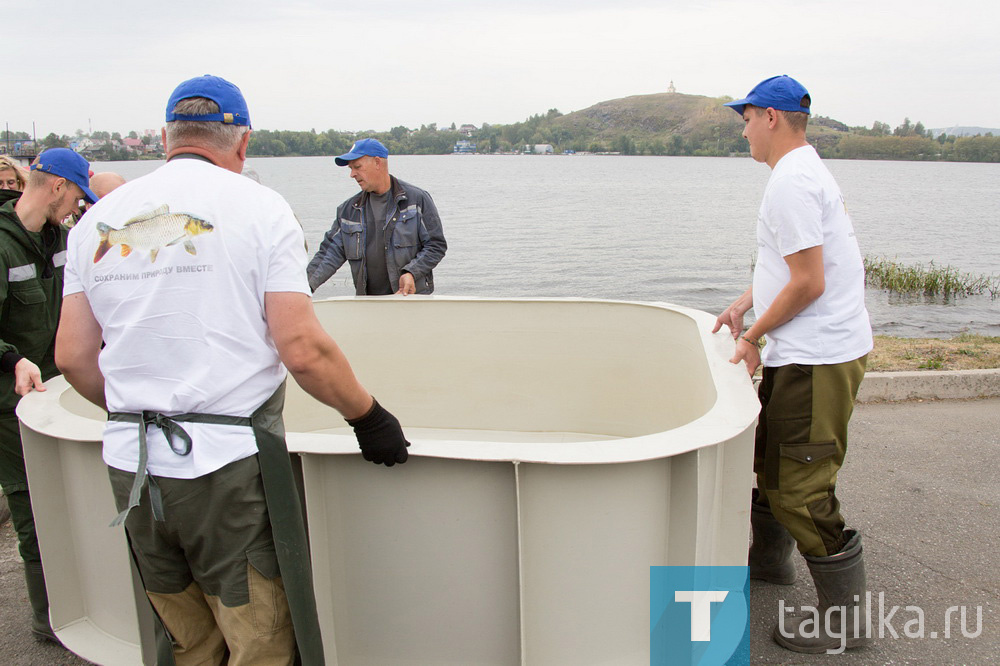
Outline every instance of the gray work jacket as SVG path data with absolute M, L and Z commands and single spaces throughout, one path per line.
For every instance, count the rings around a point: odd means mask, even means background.
M 385 223 L 385 261 L 392 290 L 398 290 L 400 273 L 405 272 L 413 274 L 417 294 L 431 294 L 434 288 L 432 271 L 445 255 L 447 246 L 438 212 L 431 197 L 427 192 L 391 176 L 391 200 L 395 204 L 388 207 Z M 337 211 L 337 217 L 308 266 L 307 272 L 310 288 L 314 291 L 334 274 L 347 260 L 350 264 L 357 295 L 365 295 L 367 290 L 365 218 L 369 193 L 362 191 L 341 204 Z

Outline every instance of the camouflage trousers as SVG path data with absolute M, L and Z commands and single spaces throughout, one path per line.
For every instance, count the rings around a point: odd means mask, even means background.
M 835 491 L 838 473 L 846 457 L 848 425 L 866 365 L 867 355 L 849 362 L 827 365 L 790 365 L 764 368 L 758 394 L 762 406 L 755 437 L 754 471 L 757 476 L 758 493 L 754 494 L 754 501 L 770 508 L 775 518 L 785 526 L 797 542 L 799 550 L 804 554 L 821 557 L 836 554 L 844 545 L 844 521 Z

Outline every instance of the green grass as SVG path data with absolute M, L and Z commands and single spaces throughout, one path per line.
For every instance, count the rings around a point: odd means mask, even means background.
M 932 260 L 926 267 L 921 263 L 906 265 L 883 256 L 865 256 L 864 261 L 866 281 L 869 285 L 901 294 L 922 294 L 926 296 L 950 298 L 952 297 L 989 294 L 993 300 L 1000 297 L 1000 276 L 992 275 L 976 275 L 962 272 L 950 266 L 936 266 Z
M 964 332 L 958 335 L 953 339 L 957 342 L 968 343 L 975 345 L 983 345 L 996 344 L 1000 343 L 1000 337 L 990 336 L 974 333 Z
M 927 369 L 938 370 L 944 368 L 945 360 L 944 356 L 938 353 L 932 355 L 919 364 L 918 368 L 923 369 Z

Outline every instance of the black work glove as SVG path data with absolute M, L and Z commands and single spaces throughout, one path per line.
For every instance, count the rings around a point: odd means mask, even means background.
M 373 399 L 373 406 L 366 414 L 355 419 L 346 420 L 354 429 L 364 460 L 390 467 L 397 463 L 405 463 L 408 458 L 407 448 L 410 444 L 405 438 L 398 420 Z

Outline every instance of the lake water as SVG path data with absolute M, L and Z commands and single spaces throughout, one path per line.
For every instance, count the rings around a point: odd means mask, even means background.
M 749 285 L 755 250 L 756 213 L 770 169 L 747 158 L 576 156 L 395 156 L 390 159 L 391 173 L 431 192 L 440 212 L 450 249 L 435 272 L 436 294 L 499 297 L 542 296 L 662 301 L 719 313 Z M 828 165 L 843 190 L 864 255 L 884 255 L 906 263 L 929 262 L 977 274 L 1000 274 L 1000 164 L 939 163 L 829 160 Z M 330 157 L 252 158 L 247 163 L 265 184 L 284 195 L 303 224 L 311 252 L 315 251 L 334 218 L 336 206 L 358 190 L 355 182 Z M 944 337 L 967 331 L 1000 336 L 1000 302 L 985 296 L 960 298 L 947 303 L 928 303 L 919 297 L 902 298 L 869 288 L 866 298 L 876 333 L 917 337 Z M 115 170 L 130 178 L 152 171 L 163 162 L 95 163 L 95 171 Z M 316 293 L 317 297 L 354 294 L 347 265 Z

